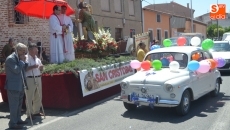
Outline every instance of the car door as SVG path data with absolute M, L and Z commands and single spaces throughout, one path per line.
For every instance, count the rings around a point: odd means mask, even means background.
M 207 81 L 208 86 L 207 84 L 207 90 L 205 91 L 210 91 L 214 89 L 215 87 L 216 78 L 215 80 L 216 75 L 215 77 L 216 71 L 216 69 L 212 69 L 214 70 L 210 70 L 207 74 L 208 82 Z M 204 59 L 213 59 L 212 55 L 208 52 L 206 51 L 203 52 L 204 56 Z
M 197 98 L 198 98 L 203 95 L 203 91 L 204 91 L 203 85 L 205 84 L 205 78 L 206 78 L 204 74 L 196 72 L 192 72 L 194 73 L 190 73 L 190 77 L 192 82 L 192 88 L 194 93 L 194 97 Z M 191 60 L 193 60 L 192 57 L 193 54 L 199 53 L 200 57 L 197 61 L 199 62 L 200 61 L 204 59 L 203 57 L 203 53 L 200 51 L 194 51 L 196 52 L 192 52 L 191 55 Z

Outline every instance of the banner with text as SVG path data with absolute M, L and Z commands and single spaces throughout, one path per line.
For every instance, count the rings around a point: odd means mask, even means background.
M 138 51 L 138 44 L 141 42 L 145 43 L 146 47 L 146 48 L 149 52 L 150 45 L 149 36 L 149 32 L 145 32 L 145 33 L 135 35 L 135 50 Z
M 98 69 L 94 68 L 90 72 L 86 70 L 79 71 L 80 76 L 80 80 L 82 89 L 83 97 L 97 92 L 105 89 L 116 85 L 120 83 L 124 78 L 133 74 L 134 74 L 134 69 L 131 68 L 129 62 L 125 62 L 127 63 L 121 63 L 123 64 L 119 66 L 118 64 L 113 65 L 109 65 L 105 67 L 102 67 L 103 71 L 99 71 L 99 67 Z

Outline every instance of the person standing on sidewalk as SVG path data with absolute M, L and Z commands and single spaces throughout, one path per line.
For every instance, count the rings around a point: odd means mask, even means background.
M 28 88 L 27 92 L 28 96 L 28 102 L 29 106 L 26 108 L 30 108 L 30 111 L 32 115 L 32 120 L 34 117 L 35 116 L 44 116 L 44 114 L 40 112 L 42 97 L 42 87 L 41 76 L 41 72 L 43 69 L 43 64 L 42 64 L 40 59 L 36 56 L 38 53 L 38 49 L 36 44 L 35 43 L 31 43 L 28 47 L 28 53 L 26 56 L 26 61 L 28 64 L 28 66 L 26 70 L 26 77 Z M 27 109 L 26 114 L 27 112 L 27 117 L 29 117 L 29 112 Z
M 8 124 L 10 129 L 22 129 L 23 127 L 19 125 L 22 124 L 26 124 L 29 122 L 23 121 L 22 122 L 21 115 L 21 111 L 24 93 L 24 88 L 23 81 L 25 78 L 25 76 L 23 76 L 25 74 L 25 70 L 27 66 L 27 63 L 25 62 L 26 58 L 25 55 L 27 48 L 24 44 L 20 43 L 18 43 L 15 48 L 17 53 L 13 53 L 7 57 L 5 63 L 6 81 L 5 88 L 7 91 L 8 100 L 9 104 L 10 114 L 10 119 L 9 124 Z M 22 71 L 22 75 L 21 74 Z

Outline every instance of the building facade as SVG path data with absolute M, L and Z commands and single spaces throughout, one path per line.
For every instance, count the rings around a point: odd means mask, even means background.
M 201 33 L 206 36 L 206 32 L 207 24 L 204 23 L 200 21 L 193 19 L 193 14 L 195 10 L 191 10 L 188 3 L 186 7 L 174 2 L 170 2 L 170 3 L 157 4 L 149 5 L 143 8 L 143 15 L 144 31 L 147 31 L 152 29 L 153 31 L 152 36 L 153 34 L 153 39 L 158 39 L 161 43 L 165 38 L 172 37 L 176 37 L 180 36 L 180 33 L 190 33 L 192 32 L 197 33 Z M 193 27 L 192 28 L 192 24 L 193 22 Z M 192 19 L 193 21 L 192 23 L 191 21 Z
M 96 22 L 97 27 L 102 27 L 106 29 L 109 29 L 113 37 L 117 40 L 126 38 L 131 37 L 135 34 L 143 33 L 142 32 L 141 6 L 141 1 L 131 0 L 84 0 L 91 4 L 93 8 L 93 16 Z M 18 4 L 20 0 L 0 0 L 0 5 L 1 11 L 0 18 L 1 16 L 0 23 L 0 53 L 4 45 L 8 43 L 9 38 L 15 39 L 15 43 L 21 42 L 27 44 L 28 37 L 30 37 L 36 42 L 41 42 L 42 46 L 46 48 L 48 55 L 49 53 L 49 30 L 48 19 L 42 19 L 31 17 L 24 16 L 14 10 L 14 7 Z M 72 8 L 77 10 L 76 5 L 76 0 L 66 0 Z M 75 15 L 70 16 L 74 21 Z M 76 26 L 74 27 L 76 33 L 77 28 Z M 77 35 L 75 32 L 75 37 Z
M 95 20 L 97 28 L 104 28 L 105 30 L 109 29 L 112 36 L 114 38 L 118 41 L 120 39 L 128 39 L 126 38 L 131 37 L 135 34 L 139 34 L 142 33 L 142 22 L 141 11 L 142 7 L 141 2 L 140 0 L 83 0 L 93 6 L 93 16 Z M 77 4 L 81 0 L 68 0 L 68 3 L 72 6 L 70 7 L 76 8 Z
M 217 24 L 217 20 L 212 20 L 210 19 L 210 15 L 211 14 L 207 13 L 205 14 L 204 14 L 195 18 L 196 20 L 206 23 L 208 26 L 212 24 Z M 219 27 L 220 26 L 224 27 L 222 28 L 230 27 L 230 13 L 226 13 L 226 19 L 220 20 L 218 20 Z

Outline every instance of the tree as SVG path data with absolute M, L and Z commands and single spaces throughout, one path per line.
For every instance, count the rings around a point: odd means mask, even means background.
M 225 32 L 230 32 L 230 26 L 225 28 Z
M 221 28 L 218 29 L 219 31 L 219 37 L 222 37 L 225 32 L 225 29 Z M 217 28 L 215 28 L 214 31 L 214 36 L 218 37 L 218 35 Z
M 214 34 L 214 29 L 218 28 L 217 27 L 217 24 L 213 24 L 209 26 L 208 25 L 207 32 L 207 37 L 214 38 L 212 37 L 216 37 L 218 36 Z M 219 26 L 219 29 L 223 27 Z

